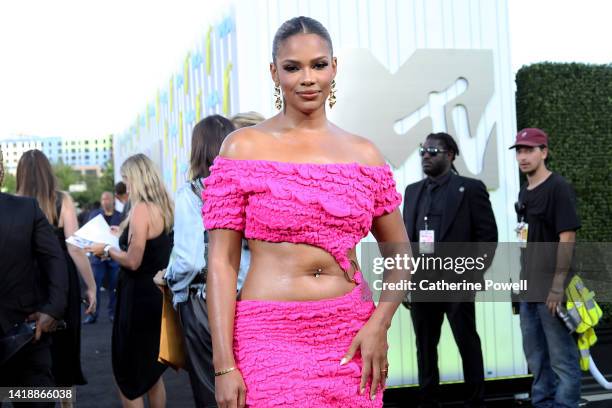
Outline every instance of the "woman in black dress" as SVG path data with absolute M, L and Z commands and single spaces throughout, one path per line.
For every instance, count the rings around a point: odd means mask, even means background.
M 173 207 L 170 198 L 152 161 L 142 153 L 128 158 L 121 167 L 121 173 L 123 180 L 127 186 L 131 208 L 127 217 L 121 226 L 122 231 L 119 242 L 121 248 L 114 248 L 104 244 L 94 244 L 86 249 L 97 256 L 111 258 L 121 265 L 120 275 L 117 287 L 117 302 L 113 326 L 112 345 L 112 358 L 114 375 L 124 407 L 144 407 L 143 395 L 147 393 L 151 408 L 164 407 L 166 398 L 164 384 L 161 376 L 167 367 L 157 361 L 159 350 L 162 307 L 162 295 L 153 282 L 154 274 L 168 264 L 172 245 Z
M 36 198 L 53 229 L 64 252 L 68 269 L 68 289 L 69 299 L 63 318 L 68 328 L 53 333 L 51 349 L 52 361 L 52 373 L 57 386 L 69 387 L 75 385 L 83 385 L 87 383 L 82 372 L 80 357 L 81 306 L 81 293 L 79 279 L 77 272 L 81 275 L 87 287 L 86 294 L 86 300 L 88 304 L 87 314 L 94 313 L 96 306 L 96 286 L 90 264 L 84 251 L 77 247 L 66 244 L 65 238 L 72 235 L 78 228 L 75 206 L 69 195 L 57 190 L 57 184 L 50 164 L 46 156 L 40 150 L 30 150 L 23 154 L 18 164 L 16 176 L 16 187 L 18 195 Z

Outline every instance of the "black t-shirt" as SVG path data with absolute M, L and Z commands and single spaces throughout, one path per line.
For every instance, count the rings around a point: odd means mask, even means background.
M 535 296 L 539 299 L 529 299 L 533 301 L 545 301 L 550 288 L 555 270 L 558 245 L 559 241 L 559 234 L 566 231 L 577 231 L 581 225 L 576 209 L 576 199 L 574 191 L 570 184 L 561 176 L 552 172 L 547 179 L 532 190 L 528 190 L 526 184 L 522 186 L 519 196 L 519 202 L 525 205 L 525 221 L 528 225 L 528 240 L 527 248 L 522 251 L 522 278 L 528 280 L 530 297 Z M 573 264 L 567 277 L 570 279 L 574 273 Z
M 114 214 L 108 215 L 107 215 L 104 213 L 102 213 L 104 218 L 106 222 L 109 226 L 111 225 L 111 221 L 113 217 Z
M 520 200 L 526 207 L 526 221 L 529 225 L 528 242 L 559 242 L 559 233 L 566 231 L 576 231 L 581 226 L 576 209 L 576 201 L 575 194 L 570 184 L 561 176 L 552 172 L 547 179 L 532 190 L 528 190 L 526 184 L 521 187 Z

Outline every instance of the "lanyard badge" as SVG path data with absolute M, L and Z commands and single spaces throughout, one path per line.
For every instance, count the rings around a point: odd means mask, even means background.
M 516 229 L 515 230 L 517 234 L 518 241 L 520 245 L 520 248 L 525 248 L 527 247 L 528 235 L 528 223 L 527 223 L 522 220 L 517 225 Z
M 424 217 L 424 224 L 425 229 L 419 231 L 419 252 L 422 254 L 433 254 L 435 249 L 435 231 L 428 229 L 427 217 Z
M 528 224 L 525 220 L 527 212 L 526 208 L 526 204 L 522 198 L 520 193 L 519 195 L 519 200 L 515 204 L 515 210 L 520 219 L 520 221 L 515 229 L 517 236 L 520 248 L 526 248 L 528 239 Z

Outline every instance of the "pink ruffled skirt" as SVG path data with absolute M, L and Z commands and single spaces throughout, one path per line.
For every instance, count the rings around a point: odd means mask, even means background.
M 369 384 L 364 395 L 359 395 L 362 363 L 359 352 L 348 364 L 340 366 L 340 361 L 347 351 L 355 335 L 367 321 L 375 309 L 370 293 L 360 274 L 356 273 L 355 278 L 358 284 L 352 291 L 340 297 L 315 301 L 292 302 L 248 300 L 237 302 L 234 335 L 234 353 L 236 362 L 245 380 L 247 391 L 246 406 L 255 408 L 268 407 L 382 407 L 382 388 L 378 388 L 375 400 L 370 399 Z

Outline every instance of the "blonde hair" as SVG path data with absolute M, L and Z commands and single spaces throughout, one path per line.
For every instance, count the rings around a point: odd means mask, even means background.
M 256 125 L 264 121 L 265 117 L 259 113 L 252 111 L 247 112 L 239 113 L 230 119 L 231 121 L 237 129 Z
M 173 204 L 154 163 L 145 154 L 136 154 L 126 159 L 120 169 L 121 176 L 126 179 L 129 186 L 129 200 L 131 204 L 131 209 L 122 225 L 123 229 L 128 224 L 131 217 L 131 212 L 136 205 L 141 202 L 153 204 L 159 206 L 164 223 L 164 229 L 167 233 L 171 231 L 173 226 L 174 215 Z

